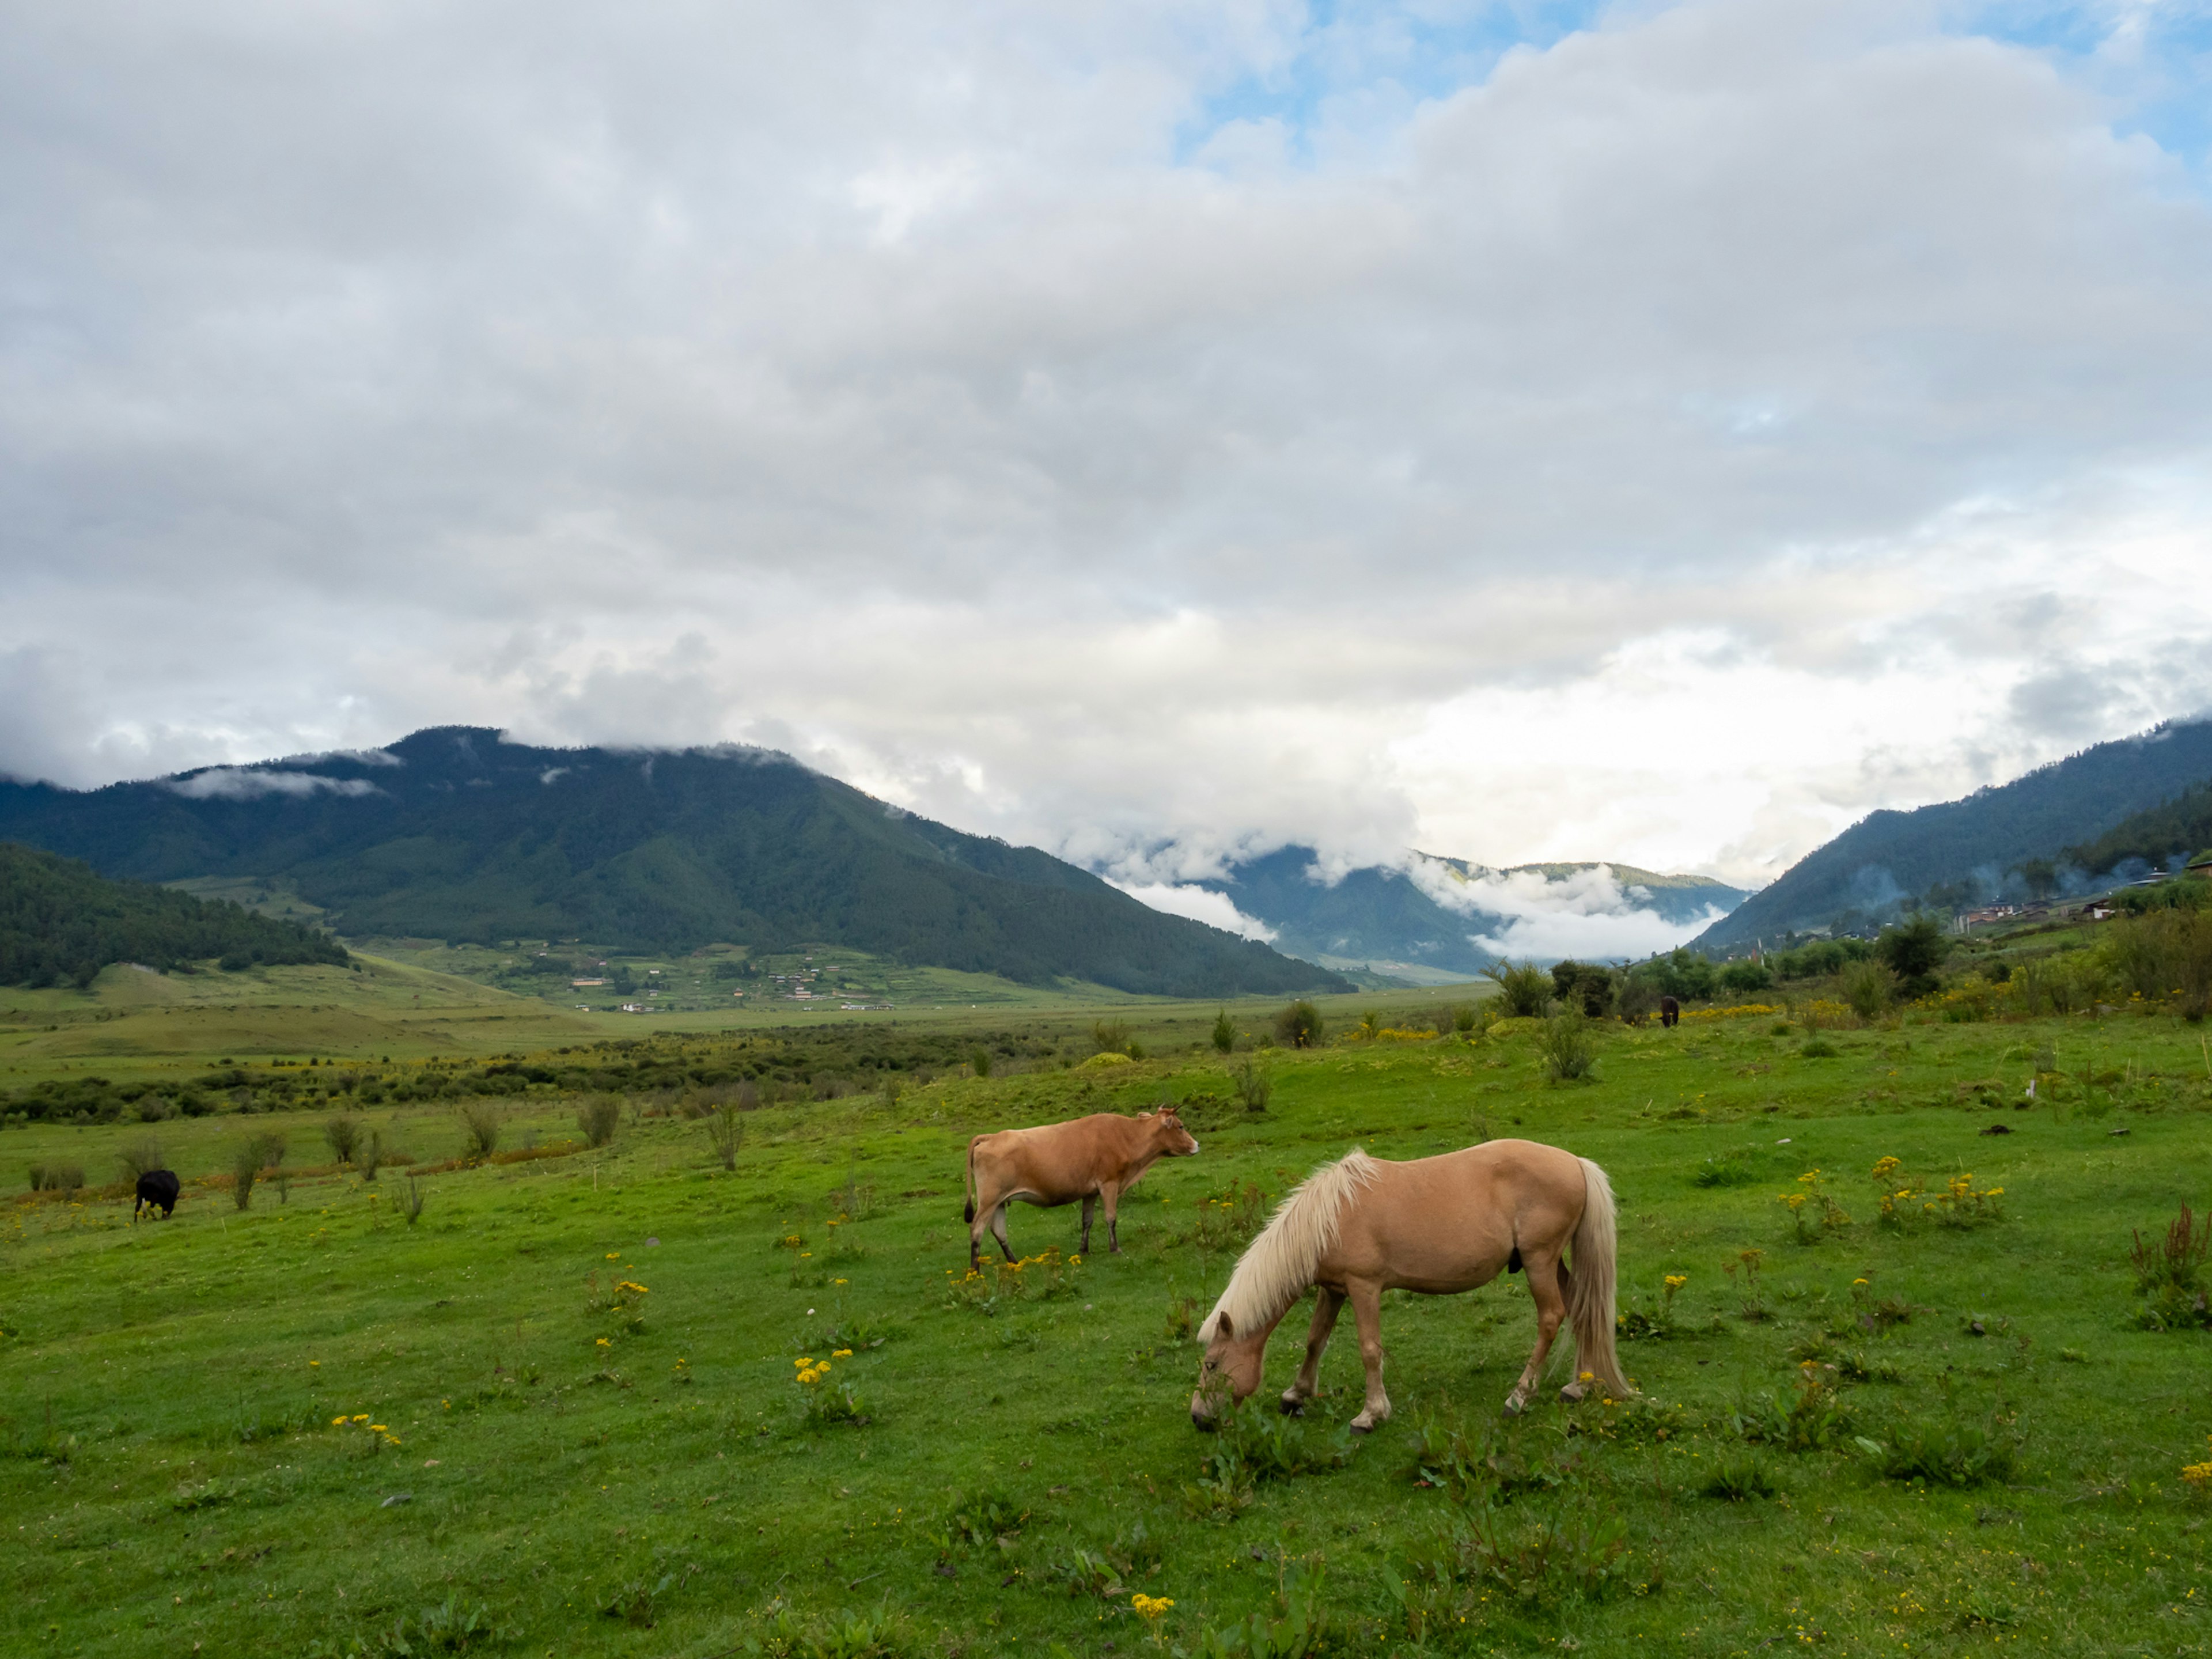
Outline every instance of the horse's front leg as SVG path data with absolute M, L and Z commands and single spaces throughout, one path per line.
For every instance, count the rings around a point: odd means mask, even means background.
M 1382 1383 L 1384 1352 L 1380 1335 L 1380 1285 L 1354 1282 L 1346 1286 L 1358 1328 L 1365 1377 L 1364 1407 L 1349 1425 L 1356 1432 L 1365 1433 L 1389 1417 L 1392 1409 Z
M 1316 1304 L 1310 1327 L 1304 1363 L 1292 1385 L 1280 1396 L 1280 1407 L 1286 1414 L 1303 1415 L 1305 1401 L 1318 1395 L 1318 1367 L 1345 1300 L 1342 1293 L 1324 1286 L 1317 1287 Z
M 1543 1257 L 1524 1250 L 1525 1277 L 1538 1310 L 1538 1337 L 1527 1365 L 1504 1403 L 1506 1414 L 1514 1416 L 1524 1409 L 1531 1398 L 1565 1313 L 1565 1304 L 1559 1278 L 1557 1254 Z

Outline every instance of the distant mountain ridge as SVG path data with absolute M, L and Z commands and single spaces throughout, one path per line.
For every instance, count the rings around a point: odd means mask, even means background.
M 1374 865 L 1353 869 L 1333 883 L 1316 878 L 1316 852 L 1294 844 L 1231 866 L 1221 876 L 1194 884 L 1226 896 L 1240 911 L 1273 929 L 1277 949 L 1333 966 L 1355 963 L 1386 964 L 1473 976 L 1499 958 L 1474 939 L 1500 936 L 1514 916 L 1487 906 L 1475 889 L 1486 880 L 1532 875 L 1561 887 L 1573 878 L 1607 869 L 1622 889 L 1624 902 L 1681 926 L 1701 919 L 1713 908 L 1729 909 L 1743 900 L 1744 891 L 1705 877 L 1662 875 L 1630 866 L 1600 862 L 1557 863 L 1495 868 L 1467 860 L 1412 852 L 1408 868 Z M 1453 894 L 1456 903 L 1440 902 L 1438 892 Z
M 732 748 L 654 751 L 541 748 L 508 742 L 493 729 L 443 726 L 418 732 L 384 749 L 211 769 L 80 793 L 40 783 L 0 782 L 0 835 L 88 861 L 102 873 L 161 883 L 202 876 L 288 877 L 344 936 L 583 939 L 614 948 L 677 951 L 718 942 L 763 946 L 836 943 L 905 962 L 988 973 L 1032 984 L 1067 978 L 1146 994 L 1206 996 L 1350 988 L 1331 972 L 1202 924 L 1158 913 L 1063 860 L 909 815 L 773 751 Z
M 1692 942 L 1694 948 L 1717 956 L 1795 931 L 1877 923 L 1896 914 L 1905 900 L 1949 884 L 1977 898 L 1996 898 L 2007 890 L 2010 872 L 2029 860 L 2064 860 L 2069 848 L 2087 853 L 2125 821 L 2177 801 L 2191 786 L 2212 778 L 2212 720 L 2165 722 L 2143 733 L 2094 745 L 2002 785 L 1987 787 L 1963 799 L 1908 811 L 1878 810 L 1812 853 Z M 2175 834 L 2189 833 L 2177 817 Z

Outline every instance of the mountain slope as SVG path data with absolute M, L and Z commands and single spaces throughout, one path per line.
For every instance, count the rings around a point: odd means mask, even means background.
M 2166 722 L 2142 734 L 2094 746 L 2002 786 L 1988 787 L 1965 799 L 1905 811 L 1877 811 L 1815 851 L 1693 941 L 1694 948 L 1717 954 L 1792 931 L 1830 926 L 1838 921 L 1872 922 L 1894 913 L 1903 899 L 1948 884 L 1971 884 L 1978 893 L 1995 897 L 2012 868 L 2029 859 L 2057 857 L 2068 846 L 2093 842 L 2129 817 L 2171 800 L 2191 784 L 2212 777 L 2212 721 Z
M 2166 868 L 2175 856 L 2187 858 L 2212 847 L 2212 783 L 2194 785 L 2172 800 L 2128 817 L 2092 842 L 2066 848 L 2060 861 L 2094 876 L 2101 875 L 2132 860 L 2154 868 Z
M 157 885 L 102 878 L 86 865 L 17 843 L 0 842 L 0 983 L 39 987 L 64 981 L 87 986 L 103 968 L 118 962 L 134 962 L 165 970 L 214 957 L 232 969 L 256 964 L 343 963 L 348 953 L 335 942 L 298 924 L 267 919 L 227 902 L 210 903 Z
M 1278 948 L 1315 960 L 1401 964 L 1474 975 L 1498 957 L 1474 941 L 1474 935 L 1498 938 L 1517 915 L 1567 902 L 1573 878 L 1607 870 L 1619 887 L 1618 908 L 1650 911 L 1680 925 L 1700 920 L 1712 908 L 1729 908 L 1745 896 L 1741 890 L 1699 876 L 1662 876 L 1624 865 L 1548 864 L 1494 869 L 1468 861 L 1413 853 L 1411 870 L 1376 866 L 1353 869 L 1333 884 L 1309 877 L 1316 858 L 1312 848 L 1291 846 L 1232 866 L 1222 878 L 1197 884 L 1229 897 L 1239 910 L 1274 929 Z M 1437 891 L 1458 898 L 1455 903 L 1440 902 Z
M 447 726 L 419 732 L 385 750 L 209 770 L 80 793 L 41 784 L 0 783 L 0 832 L 144 881 L 216 875 L 286 876 L 349 937 L 582 938 L 616 948 L 684 950 L 717 941 L 762 945 L 832 942 L 908 962 L 999 974 L 1031 984 L 1072 977 L 1133 992 L 1195 996 L 1340 988 L 1334 975 L 1203 925 L 1152 911 L 1091 875 L 1041 852 L 975 836 L 907 814 L 770 751 L 550 750 L 506 743 L 492 730 Z

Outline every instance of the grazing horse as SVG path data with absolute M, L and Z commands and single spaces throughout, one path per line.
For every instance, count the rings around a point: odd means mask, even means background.
M 1679 1000 L 1671 994 L 1661 997 L 1659 1006 L 1662 1027 L 1671 1028 L 1676 1025 L 1680 1017 L 1680 1006 Z
M 165 1218 L 171 1216 L 180 1191 L 180 1179 L 171 1170 L 161 1170 L 143 1173 L 137 1180 L 133 1220 L 137 1219 L 141 1211 L 158 1206 Z
M 988 1227 L 1009 1261 L 1014 1259 L 1006 1232 L 1005 1206 L 1015 1199 L 1046 1208 L 1082 1200 L 1082 1250 L 1088 1252 L 1095 1209 L 1103 1199 L 1112 1252 L 1118 1253 L 1117 1200 L 1160 1156 L 1188 1156 L 1200 1150 L 1171 1105 L 1133 1118 L 1100 1113 L 1058 1124 L 984 1134 L 971 1139 L 967 1159 L 965 1218 L 970 1225 L 971 1269 L 980 1267 L 980 1240 Z
M 1350 1427 L 1364 1433 L 1391 1414 L 1383 1385 L 1379 1297 L 1387 1288 L 1449 1295 L 1479 1287 L 1500 1273 L 1524 1268 L 1538 1315 L 1537 1344 L 1504 1406 L 1511 1415 L 1528 1404 L 1562 1321 L 1572 1323 L 1578 1378 L 1562 1389 L 1562 1399 L 1581 1399 L 1585 1377 L 1612 1396 L 1631 1394 L 1615 1352 L 1615 1213 L 1608 1180 L 1597 1164 L 1553 1146 L 1506 1139 L 1454 1152 L 1407 1162 L 1377 1161 L 1358 1149 L 1314 1171 L 1281 1205 L 1239 1261 L 1222 1296 L 1198 1334 L 1206 1354 L 1190 1413 L 1200 1427 L 1209 1427 L 1223 1390 L 1239 1401 L 1261 1387 L 1265 1347 L 1274 1328 L 1310 1285 L 1319 1289 L 1302 1369 L 1279 1401 L 1284 1412 L 1299 1415 L 1317 1390 L 1319 1363 L 1344 1302 L 1352 1302 L 1365 1370 L 1365 1402 Z M 1562 1255 L 1571 1247 L 1573 1273 Z

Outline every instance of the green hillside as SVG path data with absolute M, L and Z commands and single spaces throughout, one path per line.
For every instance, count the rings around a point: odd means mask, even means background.
M 2106 873 L 2133 860 L 2162 869 L 2177 855 L 2187 857 L 2212 846 L 2212 784 L 2199 784 L 2185 791 L 2174 799 L 2129 817 L 2094 840 L 2065 849 L 2063 860 L 2094 875 Z
M 345 963 L 348 953 L 334 941 L 295 923 L 269 920 L 230 903 L 208 902 L 160 886 L 103 878 L 86 865 L 14 842 L 0 842 L 0 983 L 35 988 L 63 983 L 85 987 L 112 963 L 135 963 L 165 971 L 214 958 L 230 969 L 266 965 Z
M 382 751 L 307 757 L 76 792 L 41 784 L 0 783 L 0 833 L 87 860 L 105 873 L 163 882 L 194 878 L 280 878 L 347 938 L 430 938 L 489 945 L 506 939 L 582 939 L 623 950 L 676 952 L 720 942 L 774 951 L 809 944 L 839 945 L 890 959 L 1043 984 L 1072 979 L 1130 993 L 1201 996 L 1340 988 L 1334 975 L 1204 925 L 1156 912 L 1063 860 L 911 816 L 776 753 L 727 748 L 646 753 L 510 744 L 493 731 L 455 727 L 422 731 Z
M 1718 955 L 1797 930 L 1826 927 L 1860 928 L 1894 915 L 1906 900 L 1929 897 L 1951 904 L 1996 898 L 2007 891 L 2014 871 L 2027 860 L 2057 859 L 2069 848 L 2095 847 L 2135 816 L 2161 808 L 2190 787 L 2212 778 L 2212 721 L 2170 722 L 2131 738 L 2099 744 L 2006 784 L 1982 789 L 1966 798 L 1906 811 L 1877 811 L 1811 854 L 1692 942 L 1698 949 Z M 2100 853 L 2079 860 L 2094 870 Z

